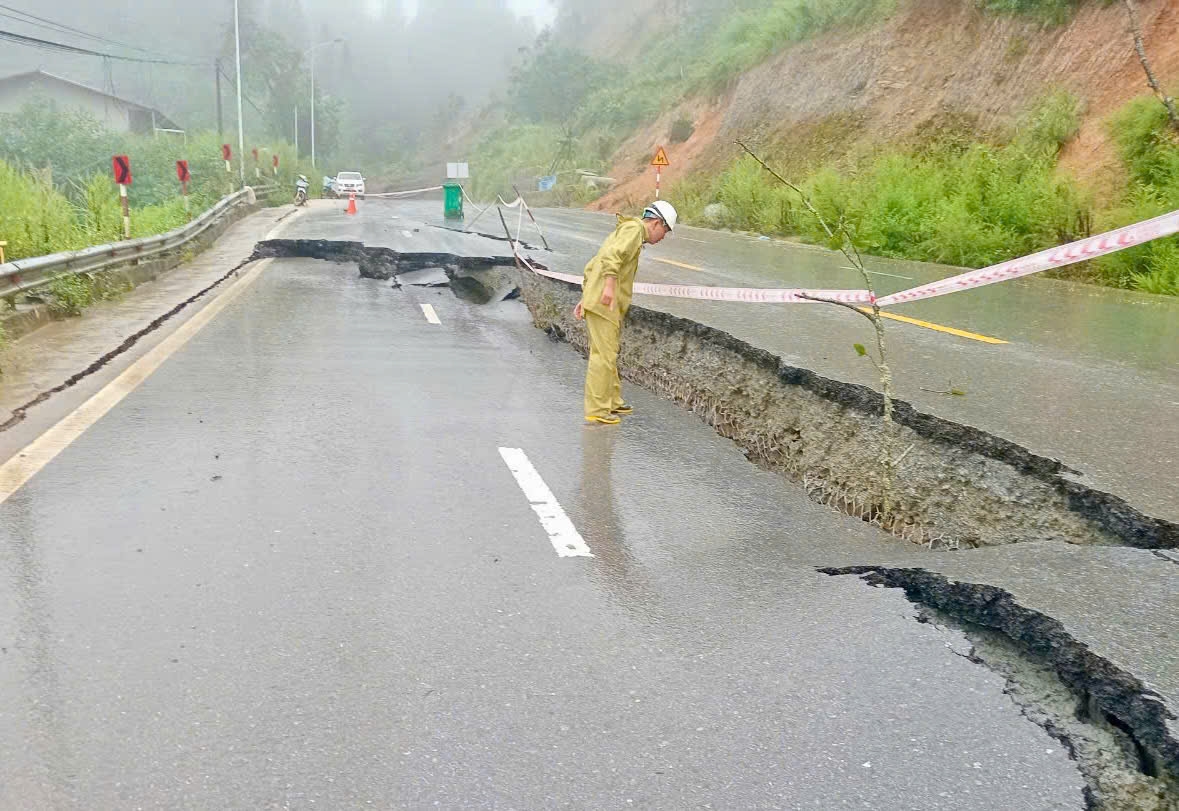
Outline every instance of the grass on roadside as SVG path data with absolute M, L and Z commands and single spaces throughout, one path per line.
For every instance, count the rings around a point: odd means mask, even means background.
M 968 266 L 982 266 L 1083 236 L 1090 203 L 1073 182 L 1056 174 L 1056 159 L 1060 146 L 1076 132 L 1078 120 L 1075 100 L 1065 94 L 1054 94 L 1038 104 L 1007 143 L 998 145 L 973 142 L 955 132 L 939 132 L 918 147 L 886 149 L 865 157 L 850 168 L 823 167 L 799 182 L 824 216 L 832 222 L 847 222 L 863 251 L 876 255 Z M 694 180 L 671 190 L 687 221 L 702 221 L 704 206 L 714 201 L 723 205 L 721 225 L 768 234 L 798 236 L 821 244 L 827 239 L 792 191 L 773 182 L 755 161 L 747 157 L 737 161 L 710 186 Z
M 1109 126 L 1129 175 L 1127 191 L 1121 204 L 1100 214 L 1098 224 L 1101 229 L 1113 228 L 1148 219 L 1179 208 L 1179 136 L 1169 126 L 1165 110 L 1153 96 L 1144 96 L 1130 102 L 1111 119 Z M 1179 295 L 1179 237 L 1171 237 L 1104 257 L 1094 263 L 1104 283 L 1160 294 Z

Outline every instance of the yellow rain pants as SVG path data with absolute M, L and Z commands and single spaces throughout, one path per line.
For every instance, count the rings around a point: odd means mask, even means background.
M 648 237 L 642 219 L 619 216 L 616 227 L 584 269 L 582 304 L 589 336 L 590 352 L 585 387 L 584 407 L 586 418 L 609 416 L 612 410 L 622 406 L 621 387 L 617 365 L 621 328 L 631 302 L 641 249 Z M 609 308 L 600 302 L 608 278 L 615 278 L 615 301 Z
M 622 406 L 621 386 L 617 362 L 620 345 L 621 323 L 587 310 L 585 316 L 590 348 L 584 395 L 585 418 L 609 416 L 614 408 Z

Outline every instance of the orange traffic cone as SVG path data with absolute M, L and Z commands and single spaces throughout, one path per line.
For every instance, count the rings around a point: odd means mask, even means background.
M 346 212 L 349 215 L 356 215 L 358 211 L 356 203 L 355 193 L 350 193 L 350 197 L 348 206 Z

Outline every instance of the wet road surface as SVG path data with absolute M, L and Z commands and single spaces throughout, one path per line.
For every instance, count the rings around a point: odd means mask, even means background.
M 443 290 L 357 279 L 355 266 L 273 259 L 236 300 L 0 508 L 0 808 L 232 808 L 281 807 L 1072 809 L 1083 807 L 1080 776 L 1061 747 L 1010 703 L 1000 678 L 967 660 L 961 636 L 916 621 L 902 594 L 816 573 L 813 567 L 911 556 L 911 550 L 859 522 L 831 513 L 747 462 L 732 445 L 673 405 L 631 388 L 637 413 L 621 431 L 581 426 L 581 359 L 532 328 L 517 301 L 476 307 Z M 594 557 L 561 557 L 499 451 L 522 450 Z M 315 211 L 282 236 L 310 236 L 325 227 Z

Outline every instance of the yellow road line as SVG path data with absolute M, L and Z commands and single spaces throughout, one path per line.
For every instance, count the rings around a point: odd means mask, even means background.
M 881 316 L 888 319 L 921 327 L 993 345 L 1001 345 L 1009 343 L 1004 340 L 934 323 L 886 312 L 881 312 Z M 694 271 L 706 272 L 704 268 L 664 258 L 648 257 L 654 261 Z M 568 234 L 569 236 L 589 242 L 596 241 L 578 235 Z M 865 312 L 871 312 L 866 308 L 861 308 Z
M 0 503 L 4 502 L 89 428 L 135 389 L 225 308 L 241 296 L 271 263 L 270 259 L 260 262 L 220 295 L 74 411 L 0 466 Z
M 881 317 L 945 333 L 986 343 L 999 345 L 1008 343 L 1007 341 L 921 320 L 882 311 Z M 858 308 L 867 314 L 872 311 L 868 308 Z
M 669 259 L 657 257 L 649 257 L 654 261 L 682 268 L 697 271 L 704 272 L 703 268 Z

